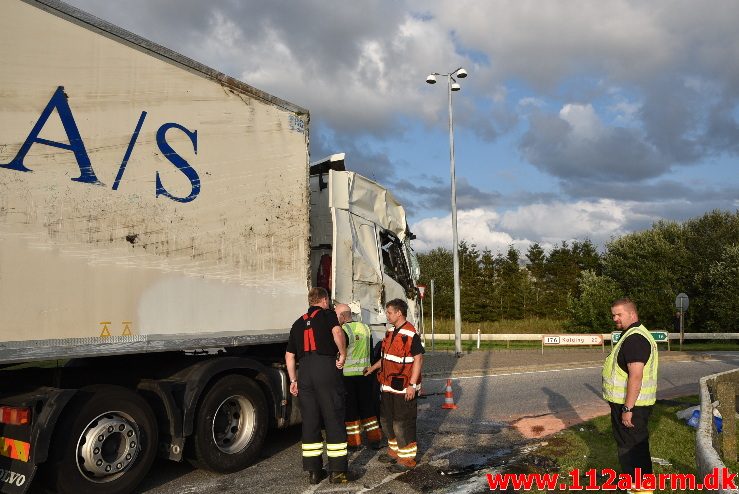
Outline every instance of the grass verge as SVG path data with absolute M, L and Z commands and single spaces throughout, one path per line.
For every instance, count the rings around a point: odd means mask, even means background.
M 464 321 L 462 323 L 463 332 L 476 334 L 479 328 L 483 334 L 504 334 L 508 333 L 517 334 L 544 333 L 558 333 L 565 332 L 566 321 L 557 319 L 529 318 L 530 319 L 490 321 L 476 322 L 476 323 Z M 450 334 L 454 333 L 454 319 L 435 318 L 434 325 L 434 332 L 440 334 Z M 431 335 L 431 319 L 424 316 L 424 327 L 427 333 Z
M 540 447 L 523 458 L 507 467 L 504 471 L 512 473 L 560 473 L 560 478 L 565 477 L 574 469 L 578 469 L 580 473 L 580 484 L 585 488 L 591 480 L 586 475 L 587 470 L 594 469 L 598 472 L 605 468 L 619 470 L 615 443 L 612 437 L 610 416 L 603 416 L 565 430 L 551 436 L 541 443 Z M 695 445 L 696 430 L 675 417 L 675 412 L 699 403 L 696 395 L 673 400 L 661 400 L 657 402 L 650 420 L 650 446 L 652 457 L 661 459 L 653 462 L 655 474 L 696 474 Z M 671 490 L 668 482 L 667 489 L 661 492 L 697 493 L 703 491 L 683 489 Z M 599 475 L 597 482 L 600 486 L 606 479 Z M 564 481 L 572 484 L 572 479 L 567 477 Z M 531 492 L 543 492 L 532 488 Z

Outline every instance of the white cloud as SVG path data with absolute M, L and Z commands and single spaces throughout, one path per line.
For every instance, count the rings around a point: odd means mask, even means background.
M 556 202 L 546 204 L 541 203 L 518 207 L 501 215 L 493 210 L 481 208 L 458 212 L 459 239 L 475 244 L 480 248 L 489 248 L 494 252 L 505 252 L 511 243 L 523 254 L 534 241 L 546 249 L 565 241 L 589 239 L 601 248 L 612 237 L 628 233 L 629 224 L 649 222 L 653 219 L 634 211 L 635 202 L 618 202 L 610 200 L 593 201 L 579 201 L 574 203 Z M 418 236 L 413 246 L 422 252 L 439 246 L 450 248 L 452 244 L 451 215 L 434 217 L 421 220 L 412 226 L 412 231 Z
M 602 133 L 603 125 L 591 104 L 584 105 L 580 104 L 565 104 L 559 113 L 560 118 L 570 124 L 575 139 L 595 139 Z
M 588 70 L 603 71 L 627 78 L 636 74 L 653 73 L 661 69 L 679 54 L 671 32 L 657 8 L 645 3 L 616 0 L 593 2 L 514 0 L 483 2 L 472 0 L 451 2 L 440 0 L 432 3 L 424 2 L 444 26 L 454 31 L 464 45 L 471 46 L 488 54 L 493 63 L 504 73 L 515 73 L 535 84 L 552 87 L 569 73 Z M 684 5 L 682 10 L 690 11 L 689 5 Z
M 541 108 L 545 106 L 545 102 L 543 99 L 535 97 L 523 97 L 518 102 L 518 106 L 522 108 Z
M 542 243 L 556 244 L 564 240 L 589 238 L 597 244 L 602 244 L 612 236 L 625 233 L 624 227 L 628 224 L 631 205 L 610 200 L 580 201 L 573 203 L 556 202 L 549 204 L 534 204 L 521 207 L 503 214 L 500 224 L 502 229 L 516 235 L 536 239 Z
M 527 160 L 539 169 L 568 182 L 577 182 L 586 179 L 595 179 L 607 182 L 613 179 L 635 181 L 662 175 L 670 167 L 670 162 L 650 140 L 647 133 L 638 128 L 612 127 L 606 126 L 591 104 L 565 104 L 557 116 L 541 113 L 532 115 L 529 120 L 530 127 L 521 140 L 520 149 Z
M 638 116 L 642 103 L 623 99 L 618 99 L 615 103 L 611 104 L 607 109 L 612 114 L 613 124 L 625 127 L 639 125 Z
M 528 247 L 528 242 L 515 239 L 509 234 L 498 230 L 497 226 L 500 220 L 500 215 L 493 210 L 478 208 L 478 209 L 458 211 L 458 228 L 459 240 L 474 244 L 481 248 L 489 248 L 495 252 L 505 252 L 510 244 L 514 244 L 519 248 L 524 245 Z M 417 238 L 414 242 L 414 248 L 418 250 L 423 251 L 442 246 L 451 249 L 452 241 L 451 214 L 441 217 L 434 217 L 423 219 L 411 227 Z

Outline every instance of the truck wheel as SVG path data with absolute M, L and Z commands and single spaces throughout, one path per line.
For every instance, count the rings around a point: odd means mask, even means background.
M 266 400 L 260 388 L 252 379 L 239 375 L 229 375 L 218 380 L 206 393 L 198 409 L 192 441 L 195 458 L 193 462 L 196 467 L 223 473 L 238 471 L 252 463 L 259 453 L 265 440 L 268 425 Z
M 156 456 L 158 440 L 157 422 L 154 414 L 147 402 L 141 397 L 128 389 L 116 386 L 96 386 L 83 389 L 73 398 L 57 426 L 51 449 L 48 480 L 52 491 L 62 494 L 123 494 L 132 492 L 148 472 Z

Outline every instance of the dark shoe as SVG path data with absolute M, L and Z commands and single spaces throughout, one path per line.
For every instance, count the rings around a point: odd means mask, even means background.
M 413 467 L 407 466 L 399 463 L 395 463 L 387 467 L 390 472 L 395 473 L 402 473 L 407 472 L 413 469 Z
M 381 453 L 378 457 L 378 461 L 382 463 L 392 464 L 396 463 L 397 460 L 393 457 L 386 453 Z
M 327 474 L 326 470 L 321 469 L 323 470 L 317 471 L 311 471 L 309 475 L 309 483 L 313 485 L 319 484 L 322 480 L 326 478 Z
M 373 442 L 369 444 L 369 447 L 374 450 L 380 450 L 384 447 L 381 441 L 377 441 L 379 442 Z
M 363 447 L 360 445 L 350 445 L 348 446 L 347 447 L 348 451 L 355 452 L 361 449 Z
M 330 472 L 329 482 L 333 484 L 338 484 L 351 482 L 355 480 L 353 475 L 348 472 Z

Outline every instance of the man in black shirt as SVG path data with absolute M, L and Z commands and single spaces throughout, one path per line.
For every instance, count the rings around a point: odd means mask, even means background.
M 311 484 L 318 484 L 326 476 L 322 466 L 323 440 L 321 434 L 321 423 L 326 427 L 326 449 L 331 483 L 348 483 L 347 436 L 344 422 L 345 410 L 345 395 L 342 369 L 346 359 L 346 337 L 334 312 L 329 310 L 328 293 L 324 288 L 317 287 L 310 290 L 308 311 L 296 320 L 291 329 L 285 356 L 290 382 L 290 392 L 295 396 L 300 396 L 299 403 L 302 419 L 302 447 L 303 469 L 309 472 Z M 296 361 L 300 362 L 300 381 L 296 372 Z
M 656 399 L 658 360 L 658 354 L 655 342 L 651 335 L 640 322 L 635 304 L 630 299 L 624 298 L 614 302 L 611 309 L 612 318 L 617 328 L 622 331 L 621 338 L 605 361 L 603 371 L 603 393 L 611 408 L 611 422 L 622 472 L 631 475 L 638 486 L 640 482 L 635 476 L 652 473 L 652 467 L 649 440 L 648 421 Z

